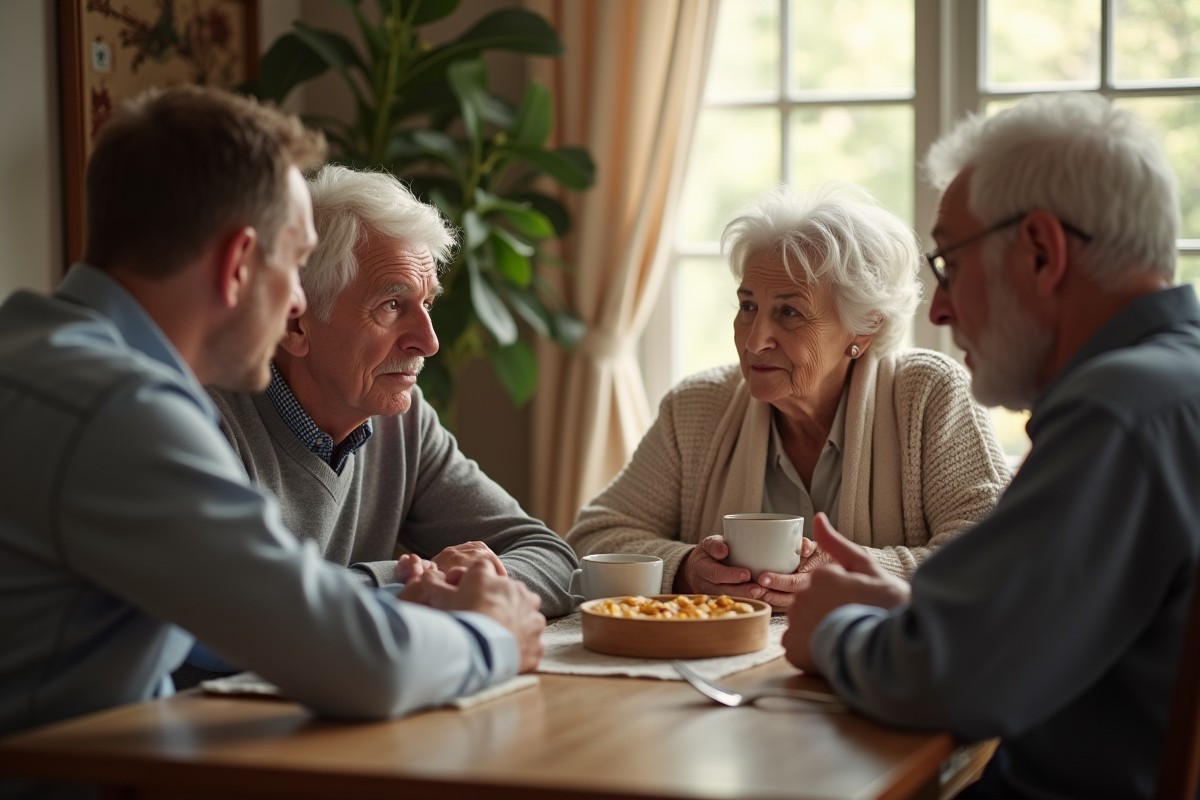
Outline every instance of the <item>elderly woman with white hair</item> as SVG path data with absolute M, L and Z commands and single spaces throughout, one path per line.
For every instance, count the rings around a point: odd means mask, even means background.
M 763 573 L 752 583 L 747 569 L 722 564 L 729 551 L 721 533 L 724 514 L 767 511 L 804 516 L 806 537 L 816 512 L 824 512 L 842 533 L 868 550 L 889 572 L 907 578 L 931 552 L 990 511 L 1011 476 L 986 412 L 971 400 L 969 374 L 948 357 L 928 350 L 901 348 L 920 296 L 918 243 L 911 229 L 855 186 L 833 185 L 800 197 L 785 188 L 764 196 L 725 227 L 721 245 L 739 282 L 733 332 L 740 363 L 689 376 L 666 395 L 656 421 L 622 472 L 580 512 L 567 539 L 578 553 L 641 553 L 664 558 L 663 592 L 720 593 L 757 598 L 783 610 L 814 568 L 829 560 L 808 540 L 805 559 L 794 574 Z

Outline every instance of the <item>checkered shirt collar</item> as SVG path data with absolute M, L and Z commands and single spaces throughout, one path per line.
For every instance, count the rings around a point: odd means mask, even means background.
M 335 444 L 332 438 L 318 427 L 297 400 L 273 362 L 270 363 L 271 378 L 265 393 L 288 428 L 301 442 L 308 449 L 328 464 L 340 475 L 348 457 L 362 447 L 372 434 L 371 423 L 369 419 L 352 431 L 337 450 L 335 462 Z

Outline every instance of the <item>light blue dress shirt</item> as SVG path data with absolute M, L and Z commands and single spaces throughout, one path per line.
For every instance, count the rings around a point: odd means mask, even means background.
M 52 298 L 18 291 L 0 307 L 0 440 L 6 444 L 6 466 L 0 486 L 0 736 L 106 707 L 171 693 L 168 673 L 182 662 L 195 634 L 230 659 L 278 684 L 285 694 L 322 713 L 344 718 L 376 718 L 400 714 L 482 689 L 516 674 L 519 656 L 515 641 L 504 627 L 479 613 L 446 614 L 364 588 L 343 569 L 325 562 L 312 544 L 303 545 L 282 526 L 276 501 L 253 486 L 218 427 L 216 409 L 171 344 L 135 300 L 105 273 L 77 264 Z
M 849 704 L 876 718 L 899 725 L 950 729 L 967 741 L 999 736 L 1003 740 L 991 768 L 1015 796 L 1035 798 L 1147 798 L 1152 797 L 1200 551 L 1200 306 L 1190 285 L 1143 295 L 1112 318 L 1086 343 L 1036 400 L 1028 426 L 1033 449 L 991 515 L 931 556 L 913 576 L 911 603 L 890 611 L 858 605 L 837 608 L 816 628 L 811 643 L 815 662 Z

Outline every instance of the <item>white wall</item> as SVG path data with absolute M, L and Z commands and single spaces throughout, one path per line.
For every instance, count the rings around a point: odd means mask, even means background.
M 61 271 L 62 260 L 58 142 L 57 85 L 54 4 L 40 0 L 5 0 L 0 6 L 0 299 L 19 288 L 48 290 Z

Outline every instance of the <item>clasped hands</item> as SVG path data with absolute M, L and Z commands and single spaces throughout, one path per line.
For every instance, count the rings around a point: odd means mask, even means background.
M 491 617 L 510 631 L 516 640 L 520 654 L 520 672 L 528 672 L 536 668 L 544 652 L 541 634 L 546 624 L 545 617 L 539 612 L 541 599 L 520 582 L 510 579 L 500 559 L 483 542 L 468 542 L 447 548 L 429 561 L 412 554 L 402 555 L 395 568 L 395 578 L 405 586 L 398 596 L 400 600 L 422 604 L 443 611 L 472 611 Z

